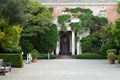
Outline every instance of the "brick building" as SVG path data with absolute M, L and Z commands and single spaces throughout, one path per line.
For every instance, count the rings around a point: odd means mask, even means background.
M 62 32 L 58 23 L 57 22 L 57 17 L 66 13 L 64 12 L 66 8 L 74 8 L 78 7 L 83 8 L 88 8 L 92 10 L 93 11 L 93 15 L 102 17 L 106 17 L 107 18 L 109 23 L 114 23 L 114 21 L 119 17 L 119 13 L 118 15 L 116 11 L 117 9 L 117 0 L 39 0 L 41 3 L 47 7 L 52 7 L 54 8 L 53 11 L 52 15 L 54 16 L 54 20 L 53 22 L 57 25 L 58 29 L 59 34 L 60 33 Z M 75 41 L 75 38 L 76 36 L 74 31 L 72 31 L 70 26 L 66 24 L 67 26 L 67 33 L 66 33 L 62 36 L 60 37 L 58 43 L 57 41 L 57 46 L 54 54 L 59 55 L 59 54 L 64 55 L 69 55 L 71 52 L 71 55 L 79 54 L 83 53 L 82 52 L 80 44 L 80 41 Z M 89 35 L 89 31 L 86 32 L 82 34 L 79 34 L 80 39 L 85 36 Z M 80 21 L 77 19 L 75 20 L 70 20 L 73 22 Z

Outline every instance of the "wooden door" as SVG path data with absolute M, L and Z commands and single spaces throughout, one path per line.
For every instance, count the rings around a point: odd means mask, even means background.
M 60 51 L 61 55 L 68 55 L 69 53 L 69 40 L 67 36 L 68 35 L 65 35 L 61 37 L 60 47 Z

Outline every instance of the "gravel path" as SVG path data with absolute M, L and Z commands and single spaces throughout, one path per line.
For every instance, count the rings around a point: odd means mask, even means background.
M 25 64 L 23 68 L 12 68 L 12 72 L 9 72 L 6 76 L 2 76 L 1 74 L 0 79 L 1 80 L 120 80 L 120 64 L 116 64 L 110 65 L 107 60 L 85 60 L 69 59 L 57 59 L 53 60 L 39 60 L 37 63 Z

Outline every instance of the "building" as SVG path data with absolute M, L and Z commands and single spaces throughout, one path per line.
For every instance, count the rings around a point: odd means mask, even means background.
M 61 28 L 59 24 L 57 22 L 57 17 L 64 14 L 69 14 L 66 12 L 64 12 L 66 8 L 74 8 L 78 7 L 83 8 L 88 8 L 92 10 L 93 11 L 93 15 L 102 17 L 106 17 L 107 18 L 109 23 L 114 23 L 114 21 L 115 21 L 117 17 L 118 19 L 119 13 L 118 15 L 116 11 L 117 7 L 117 0 L 39 0 L 41 3 L 47 7 L 52 7 L 54 8 L 53 11 L 52 15 L 54 16 L 54 20 L 53 22 L 57 25 L 59 34 L 60 34 L 59 41 L 58 39 L 57 46 L 55 52 L 56 55 L 67 55 L 71 54 L 72 55 L 81 54 L 82 52 L 80 44 L 80 41 L 75 41 L 75 32 L 71 30 L 71 26 L 70 28 L 69 23 L 66 23 L 67 28 L 67 32 L 65 33 L 62 32 L 60 28 Z M 82 34 L 79 34 L 79 39 L 81 39 L 81 38 L 86 36 L 89 35 L 89 31 L 86 32 Z M 79 22 L 79 20 L 77 19 L 72 19 L 71 22 Z

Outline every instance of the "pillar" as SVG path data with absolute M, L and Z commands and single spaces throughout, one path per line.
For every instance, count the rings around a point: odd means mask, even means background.
M 57 41 L 56 51 L 56 55 L 59 55 L 60 50 L 59 41 Z
M 75 55 L 75 34 L 73 30 L 72 33 L 72 55 Z

